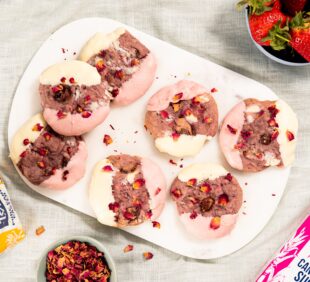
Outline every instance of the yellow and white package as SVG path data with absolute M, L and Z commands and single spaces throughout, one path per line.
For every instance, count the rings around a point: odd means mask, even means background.
M 24 239 L 25 235 L 24 231 L 20 223 L 18 216 L 13 207 L 11 202 L 7 191 L 3 182 L 0 177 L 0 254 L 4 252 L 7 249 L 13 247 L 22 240 Z

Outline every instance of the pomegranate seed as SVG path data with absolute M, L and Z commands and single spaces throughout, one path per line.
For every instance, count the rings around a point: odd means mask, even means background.
M 84 104 L 87 105 L 91 103 L 91 99 L 90 95 L 86 95 L 88 96 L 85 96 L 84 100 Z
M 76 83 L 75 79 L 72 77 L 70 77 L 69 80 L 70 83 L 72 84 Z
M 145 252 L 144 251 L 143 256 L 145 260 L 149 260 L 153 258 L 153 254 L 150 252 Z
M 124 254 L 125 253 L 132 251 L 134 249 L 133 245 L 127 245 L 123 250 Z
M 87 111 L 83 111 L 81 115 L 82 115 L 83 118 L 89 118 L 91 116 L 91 112 Z
M 200 96 L 196 96 L 194 97 L 193 97 L 191 101 L 192 103 L 192 104 L 196 105 L 200 104 L 201 100 Z
M 273 105 L 269 107 L 268 106 L 268 110 L 270 114 L 271 118 L 275 118 L 276 116 L 279 112 L 279 110 L 275 107 L 277 106 Z
M 153 214 L 151 210 L 150 210 L 146 212 L 145 216 L 148 220 L 149 219 L 151 218 Z
M 104 172 L 109 172 L 113 171 L 112 167 L 109 165 L 104 166 L 102 169 Z
M 136 218 L 136 217 L 133 213 L 127 211 L 123 212 L 123 214 L 124 218 L 128 220 L 132 220 Z
M 210 228 L 215 230 L 219 228 L 220 227 L 221 219 L 220 217 L 213 217 L 211 220 L 210 224 Z
M 53 93 L 56 93 L 62 91 L 64 87 L 62 86 L 64 85 L 58 84 L 60 85 L 53 86 L 51 89 Z
M 27 138 L 23 140 L 23 145 L 28 146 L 26 145 L 30 144 L 30 140 Z
M 63 83 L 65 83 L 66 79 L 67 78 L 63 77 L 59 80 Z
M 190 215 L 190 219 L 192 219 L 192 220 L 196 218 L 198 216 L 197 212 L 193 211 Z
M 286 133 L 286 135 L 289 141 L 291 141 L 295 139 L 294 134 L 291 132 L 287 130 Z
M 233 178 L 231 174 L 232 173 L 227 173 L 227 176 L 226 174 L 225 179 L 231 182 Z
M 62 180 L 66 181 L 67 179 L 67 175 L 68 177 L 69 172 L 70 171 L 66 170 L 63 172 L 62 179 Z
M 231 125 L 227 124 L 227 127 L 230 132 L 230 133 L 235 134 L 237 133 L 237 129 L 233 128 Z
M 178 199 L 179 198 L 182 196 L 182 193 L 180 189 L 175 188 L 171 190 L 171 194 L 176 198 Z
M 152 221 L 152 224 L 154 228 L 156 228 L 160 229 L 161 226 L 159 222 L 155 221 Z

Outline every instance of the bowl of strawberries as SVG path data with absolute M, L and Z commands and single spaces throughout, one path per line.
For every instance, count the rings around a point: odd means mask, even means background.
M 246 19 L 248 30 L 253 41 L 259 50 L 271 59 L 279 63 L 292 66 L 302 66 L 310 64 L 310 0 L 243 0 L 236 4 L 240 7 L 246 6 Z

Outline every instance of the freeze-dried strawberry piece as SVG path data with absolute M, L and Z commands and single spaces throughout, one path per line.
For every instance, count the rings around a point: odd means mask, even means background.
M 276 122 L 274 118 L 268 120 L 268 125 L 271 127 L 279 127 L 278 123 Z
M 113 140 L 109 135 L 105 134 L 103 140 L 104 144 L 108 146 L 109 145 L 113 142 Z
M 152 225 L 155 229 L 156 228 L 160 229 L 161 226 L 159 222 L 155 221 L 152 221 Z
M 133 189 L 138 190 L 136 189 L 140 189 L 144 184 L 145 186 L 145 180 L 142 178 L 138 178 L 140 179 L 136 179 L 133 183 L 132 185 Z
M 219 217 L 213 217 L 211 220 L 210 224 L 210 228 L 215 230 L 219 228 L 221 223 L 221 218 Z
M 295 137 L 293 133 L 288 130 L 286 131 L 286 135 L 289 141 L 291 141 L 295 139 Z
M 143 256 L 145 260 L 149 260 L 153 258 L 153 254 L 150 252 L 145 252 L 144 251 Z
M 128 244 L 125 248 L 124 246 L 123 252 L 126 253 L 132 251 L 134 248 L 134 246 L 129 244 L 129 246 Z
M 197 183 L 197 179 L 195 178 L 191 178 L 193 179 L 189 179 L 186 183 L 186 185 L 192 187 L 196 185 Z
M 112 167 L 109 165 L 104 166 L 102 169 L 104 172 L 109 172 L 113 171 Z
M 133 213 L 129 211 L 128 212 L 127 210 L 123 212 L 123 215 L 125 219 L 130 220 L 134 220 L 137 216 Z
M 230 132 L 231 133 L 235 135 L 237 133 L 237 129 L 233 128 L 231 125 L 227 124 L 227 127 Z

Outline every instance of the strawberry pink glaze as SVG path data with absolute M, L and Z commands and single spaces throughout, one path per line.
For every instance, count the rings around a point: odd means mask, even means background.
M 152 211 L 152 220 L 157 219 L 160 215 L 164 207 L 166 198 L 166 183 L 165 178 L 160 168 L 153 162 L 145 158 L 141 158 L 141 165 L 142 171 L 149 194 L 150 198 L 150 203 Z M 156 195 L 155 195 L 157 188 L 159 188 L 162 190 Z
M 86 145 L 84 141 L 80 141 L 77 153 L 71 158 L 66 167 L 59 169 L 57 169 L 55 174 L 40 184 L 41 187 L 45 187 L 54 190 L 62 190 L 70 187 L 80 180 L 84 176 L 85 172 L 85 167 L 87 156 L 87 150 Z M 67 179 L 66 181 L 62 180 L 64 171 L 68 171 Z
M 239 138 L 244 122 L 244 113 L 246 109 L 246 106 L 244 102 L 240 102 L 231 110 L 229 112 L 226 116 L 223 122 L 220 133 L 219 138 L 221 149 L 227 160 L 230 165 L 234 168 L 241 170 L 243 169 L 242 159 L 241 159 L 239 151 L 234 148 Z M 236 134 L 232 134 L 226 126 L 229 125 L 238 131 Z
M 169 104 L 173 99 L 174 95 L 183 92 L 182 100 L 188 100 L 200 94 L 207 93 L 207 89 L 201 85 L 195 82 L 187 80 L 182 80 L 175 84 L 167 86 L 162 88 L 151 97 L 148 103 L 147 108 L 148 111 L 160 111 L 166 109 L 169 105 Z
M 59 119 L 57 115 L 57 111 L 53 109 L 47 108 L 44 109 L 43 114 L 44 118 L 47 122 L 53 129 L 53 130 L 62 135 L 69 136 L 78 136 L 83 134 L 89 131 L 97 126 L 103 122 L 108 115 L 110 108 L 108 104 L 98 108 L 92 112 L 91 116 L 87 118 L 83 118 L 80 114 L 75 114 L 67 113 L 66 117 Z
M 144 59 L 139 67 L 139 70 L 135 72 L 129 80 L 123 83 L 122 87 L 119 89 L 119 93 L 117 97 L 113 100 L 113 104 L 122 106 L 127 105 L 131 103 L 139 98 L 144 95 L 151 85 L 154 79 L 157 67 L 155 59 L 152 53 L 149 53 L 145 59 Z
M 228 235 L 234 227 L 237 220 L 238 214 L 226 215 L 221 216 L 221 223 L 219 229 L 211 229 L 210 224 L 212 217 L 205 217 L 198 215 L 195 219 L 191 219 L 189 213 L 184 214 L 180 215 L 181 220 L 188 232 L 192 234 L 199 239 L 214 239 L 222 237 Z

